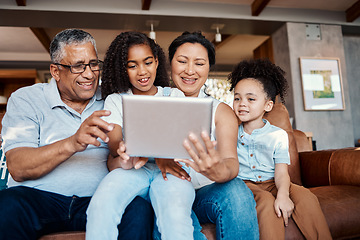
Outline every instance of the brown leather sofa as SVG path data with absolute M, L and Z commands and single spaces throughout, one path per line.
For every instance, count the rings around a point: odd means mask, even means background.
M 338 149 L 318 151 L 311 151 L 311 147 L 305 134 L 298 130 L 293 130 L 289 121 L 289 116 L 285 107 L 280 104 L 276 104 L 274 109 L 265 117 L 273 124 L 286 130 L 289 136 L 289 140 L 291 164 L 289 168 L 290 177 L 292 182 L 308 188 L 318 197 L 320 204 L 330 228 L 331 233 L 334 239 L 360 239 L 360 148 L 354 148 Z M 61 233 L 44 236 L 39 240 L 84 240 L 86 235 L 82 232 L 72 232 L 70 233 Z M 286 238 L 296 240 L 305 239 L 293 221 L 291 220 L 285 232 Z M 215 224 L 204 224 L 203 231 L 209 240 L 215 240 Z

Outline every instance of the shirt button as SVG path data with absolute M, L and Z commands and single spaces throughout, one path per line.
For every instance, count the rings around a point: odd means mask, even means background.
M 252 166 L 253 169 L 255 169 L 255 166 Z
M 243 143 L 241 143 L 241 145 L 246 145 Z
M 253 154 L 250 154 L 250 157 L 253 157 Z
M 261 176 L 258 176 L 259 179 L 261 179 Z

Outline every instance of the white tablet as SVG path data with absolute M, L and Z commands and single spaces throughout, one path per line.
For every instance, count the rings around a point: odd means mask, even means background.
M 199 139 L 201 131 L 205 131 L 210 134 L 212 115 L 212 98 L 176 97 L 152 96 L 130 95 L 122 95 L 123 109 L 123 128 L 124 140 L 126 147 L 126 151 L 129 156 L 137 156 L 161 158 L 178 158 L 189 159 L 190 157 L 183 145 L 183 141 L 188 138 L 189 133 L 193 132 Z

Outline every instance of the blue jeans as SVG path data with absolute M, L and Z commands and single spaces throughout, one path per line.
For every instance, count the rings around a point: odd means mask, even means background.
M 237 178 L 225 183 L 214 183 L 203 187 L 197 190 L 195 200 L 193 205 L 193 209 L 200 223 L 216 223 L 216 240 L 238 240 L 242 239 L 246 240 L 259 239 L 259 232 L 256 209 L 256 204 L 252 192 L 241 179 Z M 194 229 L 199 229 L 196 225 Z
M 69 231 L 85 231 L 86 221 L 86 211 L 91 197 L 78 197 L 76 196 L 70 197 L 26 187 L 18 186 L 20 187 L 13 187 L 0 191 L 0 239 L 23 240 L 30 239 L 35 240 L 43 235 L 51 233 Z M 119 239 L 151 239 L 153 219 L 153 212 L 150 205 L 144 200 L 140 198 L 136 198 L 129 206 L 126 210 L 121 224 L 118 226 L 120 233 Z
M 216 240 L 238 240 L 242 239 L 247 240 L 259 239 L 259 229 L 258 225 L 255 200 L 251 191 L 241 179 L 237 178 L 225 183 L 214 183 L 203 187 L 197 190 L 195 200 L 193 206 L 193 210 L 196 214 L 192 214 L 192 216 L 194 227 L 194 240 L 206 240 L 206 237 L 201 232 L 201 228 L 200 223 L 216 223 Z M 161 239 L 155 225 L 154 230 L 154 239 L 159 240 Z
M 170 174 L 167 174 L 168 181 L 163 180 L 161 172 L 155 163 L 148 162 L 145 166 L 137 170 L 135 169 L 125 170 L 120 168 L 112 171 L 103 179 L 96 191 L 89 205 L 87 212 L 86 240 L 111 239 L 115 239 L 117 235 L 116 227 L 122 217 L 125 208 L 137 195 L 150 200 L 157 217 L 156 223 L 163 239 L 168 239 L 175 240 L 180 239 L 189 240 L 193 238 L 193 228 L 191 216 L 191 209 L 195 196 L 195 192 L 191 182 L 177 178 Z

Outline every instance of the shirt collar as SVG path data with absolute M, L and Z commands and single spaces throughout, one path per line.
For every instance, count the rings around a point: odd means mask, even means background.
M 267 130 L 270 126 L 270 122 L 268 120 L 264 119 L 261 120 L 266 124 L 261 128 L 253 130 L 252 134 L 250 135 L 255 135 L 263 132 Z M 240 124 L 239 129 L 239 133 L 238 131 L 239 137 L 240 137 L 245 134 L 248 134 L 244 131 L 243 124 Z
M 47 86 L 45 86 L 45 96 L 47 100 L 47 101 L 50 105 L 51 108 L 59 107 L 60 106 L 65 106 L 66 108 L 66 105 L 61 99 L 59 91 L 57 86 L 56 81 L 53 77 L 48 85 L 47 83 Z M 95 100 L 100 101 L 98 100 L 102 100 L 100 87 L 100 85 L 95 93 L 95 94 L 89 102 L 88 106 L 90 106 Z

